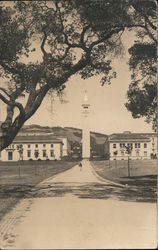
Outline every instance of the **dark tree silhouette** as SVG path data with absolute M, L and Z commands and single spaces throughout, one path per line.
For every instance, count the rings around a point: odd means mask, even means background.
M 127 108 L 132 114 L 133 118 L 145 117 L 147 122 L 153 122 L 153 129 L 156 130 L 157 122 L 157 43 L 158 45 L 157 36 L 157 15 L 158 9 L 156 1 L 142 1 L 138 0 L 140 1 L 135 1 L 133 5 L 138 15 L 142 15 L 144 19 L 144 23 L 146 28 L 141 30 L 142 31 L 137 32 L 137 40 L 133 46 L 129 49 L 130 57 L 129 64 L 131 72 L 131 82 L 127 94 L 128 102 L 125 104 Z
M 134 4 L 136 1 L 114 0 L 97 1 L 87 0 L 54 0 L 50 1 L 22 1 L 0 2 L 0 75 L 2 85 L 0 89 L 0 99 L 7 107 L 6 117 L 1 126 L 0 146 L 0 150 L 6 148 L 13 140 L 23 125 L 37 110 L 45 97 L 50 90 L 54 90 L 60 93 L 64 88 L 69 78 L 74 75 L 79 73 L 84 79 L 98 74 L 102 75 L 101 84 L 110 83 L 111 78 L 116 77 L 116 73 L 112 68 L 110 58 L 111 53 L 116 54 L 120 54 L 121 42 L 121 36 L 126 29 L 133 29 L 147 31 L 150 35 L 149 26 L 152 27 L 150 19 L 150 13 L 144 14 L 144 7 L 141 7 L 141 12 Z

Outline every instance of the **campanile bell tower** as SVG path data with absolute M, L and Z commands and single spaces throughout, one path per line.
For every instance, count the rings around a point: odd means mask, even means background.
M 85 91 L 84 98 L 82 106 L 83 113 L 82 111 L 83 116 L 83 120 L 82 137 L 82 158 L 85 159 L 89 159 L 90 157 L 90 130 L 88 121 L 90 105 L 88 101 L 87 93 L 86 89 Z

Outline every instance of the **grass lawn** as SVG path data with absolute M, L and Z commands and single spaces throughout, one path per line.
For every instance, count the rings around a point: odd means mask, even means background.
M 32 162 L 24 162 L 20 163 L 20 162 L 5 163 L 1 162 L 0 165 L 0 221 L 4 215 L 22 198 L 24 198 L 26 193 L 31 190 L 31 188 L 43 180 L 51 176 L 55 175 L 59 173 L 67 170 L 71 168 L 78 163 L 74 162 L 60 161 L 50 161 L 46 162 L 40 161 L 36 162 L 34 161 Z
M 128 175 L 128 164 L 126 160 L 122 161 L 118 160 L 120 161 L 94 161 L 93 160 L 92 165 L 97 174 L 106 179 L 112 180 L 119 183 L 124 184 L 126 184 L 138 187 L 143 187 L 154 188 L 156 191 L 157 183 L 157 175 L 158 171 L 157 160 L 130 160 L 130 178 Z

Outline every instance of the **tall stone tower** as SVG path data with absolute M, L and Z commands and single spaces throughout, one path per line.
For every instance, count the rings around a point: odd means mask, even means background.
M 82 106 L 83 112 L 82 111 L 83 115 L 83 120 L 82 137 L 82 158 L 85 159 L 89 159 L 90 157 L 90 130 L 88 120 L 90 104 L 88 102 L 87 91 L 85 91 L 84 99 L 83 102 Z

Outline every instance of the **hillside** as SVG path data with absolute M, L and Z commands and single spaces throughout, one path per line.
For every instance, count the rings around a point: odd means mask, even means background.
M 71 155 L 73 150 L 73 154 L 77 155 L 81 154 L 81 141 L 82 133 L 81 129 L 74 128 L 70 127 L 54 127 L 42 126 L 34 124 L 30 125 L 26 125 L 21 129 L 20 134 L 35 133 L 35 134 L 40 133 L 54 133 L 54 135 L 59 136 L 66 136 L 68 140 L 69 155 L 70 153 Z M 91 132 L 90 136 L 91 138 L 91 146 L 92 154 L 96 157 L 105 157 L 106 154 L 108 154 L 108 136 L 104 134 L 99 133 Z

